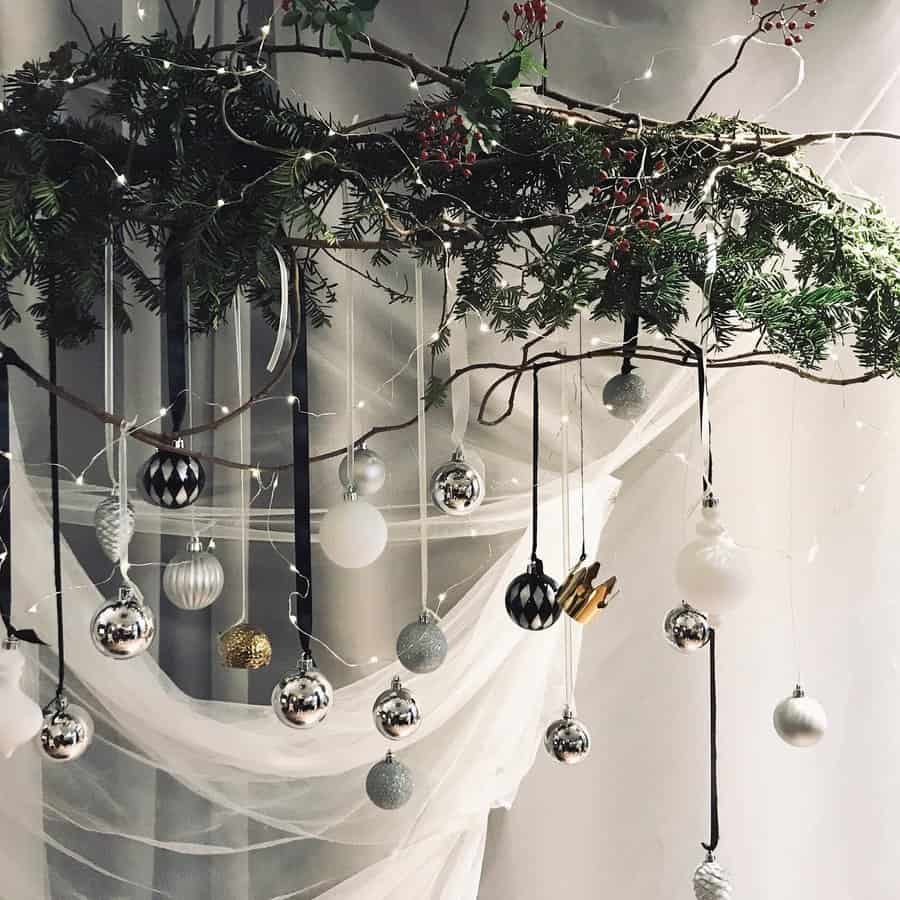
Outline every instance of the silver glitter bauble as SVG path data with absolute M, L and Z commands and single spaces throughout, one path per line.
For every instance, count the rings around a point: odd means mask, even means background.
M 315 668 L 311 656 L 304 652 L 299 661 L 297 670 L 284 675 L 272 691 L 271 703 L 277 717 L 285 725 L 295 728 L 307 728 L 317 725 L 326 718 L 333 700 L 333 687 L 324 675 Z
M 426 674 L 434 671 L 442 665 L 448 653 L 448 644 L 447 639 L 436 617 L 428 610 L 420 615 L 419 619 L 405 626 L 399 634 L 396 644 L 396 652 L 400 662 L 408 670 L 416 674 Z
M 733 889 L 727 873 L 711 856 L 694 872 L 693 884 L 696 900 L 728 900 L 732 895 Z
M 665 619 L 664 630 L 666 639 L 672 646 L 681 651 L 687 653 L 693 652 L 702 648 L 708 643 L 710 636 L 710 630 L 707 616 L 687 604 L 683 604 L 669 611 Z
M 353 461 L 352 482 L 357 494 L 367 496 L 377 493 L 384 485 L 386 478 L 386 466 L 381 457 L 375 452 L 369 449 L 364 444 L 354 450 Z M 348 457 L 344 456 L 339 466 L 339 480 L 345 489 L 350 489 L 351 481 L 348 475 Z
M 139 475 L 139 487 L 149 502 L 166 509 L 175 510 L 184 508 L 194 503 L 200 495 L 205 485 L 205 472 L 199 459 L 192 456 L 160 449 L 146 462 Z
M 807 748 L 815 745 L 823 738 L 827 730 L 827 716 L 822 706 L 814 699 L 806 696 L 802 687 L 798 685 L 791 696 L 779 703 L 773 714 L 773 724 L 778 735 L 789 745 L 800 748 Z
M 452 459 L 438 467 L 431 476 L 431 495 L 434 503 L 443 513 L 454 516 L 464 516 L 470 514 L 482 503 L 485 493 L 484 481 L 480 473 L 472 466 L 467 463 L 462 448 L 455 450 Z
M 94 513 L 94 525 L 98 541 L 105 555 L 113 562 L 118 562 L 120 554 L 120 505 L 118 495 L 113 495 L 100 502 Z M 126 508 L 125 528 L 123 538 L 129 544 L 135 531 L 135 512 L 132 504 L 128 502 Z
M 128 659 L 143 653 L 152 645 L 155 635 L 155 620 L 151 608 L 141 602 L 127 586 L 119 589 L 119 596 L 103 604 L 93 617 L 91 624 L 91 636 L 96 647 L 105 655 L 114 659 Z
M 224 570 L 219 560 L 210 552 L 204 549 L 200 539 L 194 536 L 187 546 L 187 550 L 174 556 L 166 566 L 163 576 L 163 589 L 169 600 L 177 607 L 184 610 L 199 610 L 207 607 L 217 600 L 224 587 Z
M 569 765 L 574 765 L 583 761 L 588 755 L 590 751 L 590 733 L 584 724 L 575 718 L 574 712 L 567 707 L 562 718 L 552 722 L 545 732 L 544 745 L 547 752 L 557 761 Z
M 94 723 L 89 713 L 80 707 L 69 705 L 67 698 L 63 695 L 54 699 L 44 710 L 44 718 L 39 737 L 40 745 L 45 758 L 50 761 L 64 763 L 78 759 L 87 749 L 91 742 L 94 732 Z
M 394 676 L 390 688 L 377 697 L 373 706 L 373 717 L 377 730 L 385 737 L 392 740 L 400 740 L 408 737 L 416 731 L 421 721 L 421 715 L 415 699 L 409 691 L 402 687 L 400 676 Z
M 414 782 L 411 770 L 401 762 L 393 757 L 392 753 L 388 751 L 384 760 L 377 763 L 370 769 L 366 779 L 366 792 L 373 804 L 382 810 L 395 810 L 406 804 L 413 794 Z
M 505 599 L 506 611 L 514 623 L 525 629 L 535 631 L 544 630 L 555 624 L 563 610 L 557 598 L 557 583 L 551 578 L 544 574 L 542 562 L 537 558 L 530 563 L 526 572 L 514 579 L 507 588 Z
M 633 420 L 639 418 L 647 410 L 649 399 L 649 394 L 646 384 L 636 371 L 614 375 L 604 386 L 602 397 L 603 403 L 614 417 L 625 420 Z

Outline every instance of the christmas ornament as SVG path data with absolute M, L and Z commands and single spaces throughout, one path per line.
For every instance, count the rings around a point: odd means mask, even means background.
M 297 728 L 307 728 L 317 725 L 326 718 L 333 700 L 333 687 L 322 673 L 317 670 L 309 653 L 304 652 L 298 662 L 297 670 L 285 674 L 272 691 L 271 703 L 278 719 L 287 726 Z
M 614 576 L 599 584 L 595 585 L 601 565 L 597 561 L 588 566 L 579 563 L 567 576 L 557 593 L 557 601 L 564 612 L 577 622 L 585 624 L 592 620 L 601 609 L 606 609 L 618 579 Z
M 377 729 L 383 736 L 392 740 L 398 740 L 408 737 L 416 731 L 421 721 L 421 715 L 415 699 L 407 689 L 403 688 L 399 676 L 394 676 L 390 688 L 377 697 L 373 706 L 373 718 Z
M 187 551 L 175 555 L 166 566 L 163 576 L 163 589 L 169 600 L 177 607 L 184 610 L 199 610 L 207 607 L 217 600 L 224 588 L 224 570 L 218 559 L 210 551 L 204 550 L 201 540 L 195 536 L 188 542 Z
M 557 598 L 557 583 L 544 573 L 542 560 L 534 558 L 529 564 L 526 573 L 514 578 L 507 589 L 505 599 L 507 613 L 514 622 L 522 628 L 534 631 L 544 630 L 552 626 L 558 619 L 562 610 Z
M 738 607 L 748 594 L 752 585 L 749 569 L 744 553 L 733 540 L 720 520 L 718 501 L 710 495 L 704 498 L 701 518 L 696 527 L 697 537 L 680 551 L 676 563 L 676 580 L 687 602 L 693 607 L 706 613 L 714 626 L 725 615 Z
M 86 751 L 92 740 L 94 732 L 94 723 L 88 712 L 78 706 L 70 705 L 64 694 L 53 699 L 44 710 L 42 724 L 39 737 L 41 748 L 46 758 L 51 761 L 64 763 L 76 760 Z
M 124 586 L 119 589 L 118 597 L 103 604 L 93 617 L 91 624 L 91 634 L 94 644 L 101 653 L 113 659 L 128 659 L 143 653 L 152 645 L 155 635 L 155 620 L 151 608 L 140 601 L 129 586 Z
M 365 500 L 359 498 L 355 491 L 347 490 L 342 502 L 328 510 L 320 525 L 319 538 L 322 549 L 331 561 L 344 568 L 361 568 L 369 565 L 380 557 L 387 543 L 387 526 L 381 512 Z
M 709 624 L 706 616 L 686 603 L 671 610 L 665 618 L 664 627 L 665 637 L 672 646 L 681 651 L 688 653 L 701 649 L 708 643 L 710 635 Z
M 176 510 L 189 506 L 197 500 L 205 484 L 205 472 L 198 458 L 166 450 L 158 450 L 148 461 L 144 467 L 140 476 L 140 486 L 149 501 L 165 509 Z
M 23 692 L 20 685 L 26 659 L 19 650 L 17 639 L 11 638 L 4 641 L 0 650 L 0 754 L 7 759 L 11 757 L 17 748 L 32 739 L 40 731 L 43 721 L 43 715 L 40 706 Z
M 352 479 L 348 475 L 348 455 L 343 458 L 339 467 L 339 480 L 345 489 L 354 488 L 357 493 L 362 496 L 367 496 L 377 493 L 384 485 L 386 478 L 386 470 L 385 463 L 379 455 L 362 444 L 360 447 L 354 449 Z
M 616 418 L 626 420 L 634 420 L 640 417 L 646 411 L 649 401 L 649 393 L 645 382 L 635 370 L 625 373 L 620 373 L 612 377 L 604 387 L 602 397 L 603 403 L 609 412 Z
M 223 666 L 227 668 L 255 670 L 269 665 L 272 657 L 272 648 L 270 640 L 265 632 L 246 623 L 238 623 L 227 630 L 218 637 L 218 653 Z
M 566 707 L 562 718 L 552 722 L 545 732 L 544 745 L 547 753 L 559 762 L 569 765 L 574 765 L 579 763 L 587 757 L 590 751 L 590 734 L 585 725 L 576 718 L 571 708 Z
M 785 743 L 798 748 L 805 748 L 813 746 L 819 742 L 827 731 L 827 716 L 822 706 L 815 700 L 806 696 L 802 687 L 798 684 L 793 694 L 778 704 L 773 713 L 773 723 L 776 731 Z
M 366 792 L 372 803 L 379 808 L 385 810 L 395 810 L 406 804 L 411 797 L 414 789 L 414 782 L 411 770 L 393 756 L 392 752 L 388 751 L 384 760 L 377 763 L 370 769 L 366 779 Z
M 484 498 L 485 490 L 483 477 L 475 468 L 467 463 L 462 448 L 458 448 L 450 460 L 437 468 L 431 476 L 431 495 L 434 503 L 443 513 L 454 516 L 468 515 L 480 506 Z
M 400 662 L 408 670 L 416 674 L 424 674 L 432 672 L 441 666 L 448 652 L 448 641 L 435 615 L 429 611 L 424 611 L 417 620 L 405 626 L 399 634 L 396 644 L 396 652 Z
M 98 541 L 105 555 L 113 562 L 118 562 L 119 558 L 120 526 L 120 505 L 117 493 L 100 502 L 94 513 L 94 524 Z M 135 528 L 135 511 L 130 501 L 126 508 L 126 515 L 124 539 L 129 543 L 132 539 Z
M 694 874 L 693 884 L 696 900 L 728 900 L 732 895 L 733 889 L 728 876 L 724 869 L 715 860 L 710 854 L 705 862 L 698 867 Z

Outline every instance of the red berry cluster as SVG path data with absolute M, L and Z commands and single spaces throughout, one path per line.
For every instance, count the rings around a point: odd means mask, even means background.
M 810 32 L 815 26 L 814 20 L 818 14 L 818 7 L 824 4 L 827 0 L 819 0 L 787 6 L 772 12 L 761 14 L 757 12 L 761 0 L 750 0 L 750 4 L 753 9 L 760 17 L 763 30 L 767 32 L 778 30 L 784 33 L 784 44 L 789 47 L 803 43 L 804 37 L 802 32 Z
M 441 163 L 449 173 L 459 171 L 466 179 L 472 176 L 471 166 L 477 159 L 477 154 L 473 148 L 475 142 L 482 141 L 483 135 L 479 130 L 467 128 L 465 121 L 458 111 L 456 105 L 451 105 L 444 109 L 433 109 L 417 134 L 420 146 L 419 158 L 423 162 Z
M 514 39 L 520 43 L 528 43 L 538 40 L 544 31 L 549 19 L 549 11 L 545 0 L 527 0 L 523 3 L 514 3 L 511 10 L 504 10 L 502 17 Z M 560 21 L 555 24 L 553 30 L 561 29 L 564 23 Z

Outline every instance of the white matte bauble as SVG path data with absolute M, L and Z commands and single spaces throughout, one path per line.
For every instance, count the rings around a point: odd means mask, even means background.
M 190 611 L 204 609 L 217 600 L 224 587 L 224 570 L 219 560 L 210 552 L 204 549 L 200 539 L 194 536 L 188 544 L 187 550 L 174 556 L 166 566 L 163 576 L 163 589 L 169 600 L 178 608 Z
M 751 591 L 752 581 L 745 553 L 732 539 L 720 519 L 718 504 L 714 498 L 709 497 L 704 500 L 702 516 L 696 527 L 697 537 L 680 551 L 676 563 L 676 581 L 688 605 L 707 614 L 715 626 L 726 615 L 741 605 Z
M 667 614 L 664 624 L 664 634 L 671 646 L 685 653 L 691 653 L 704 647 L 710 640 L 710 629 L 706 615 L 686 604 L 682 605 L 673 609 Z
M 305 653 L 299 661 L 297 670 L 285 674 L 272 691 L 271 703 L 277 717 L 282 724 L 295 728 L 308 728 L 317 725 L 326 718 L 333 700 L 333 687 L 324 675 L 315 668 L 311 656 Z
M 484 479 L 479 471 L 467 461 L 462 448 L 458 448 L 450 460 L 437 468 L 432 475 L 430 485 L 432 500 L 443 513 L 453 516 L 463 516 L 471 514 L 481 505 L 485 495 Z
M 360 496 L 369 496 L 378 492 L 383 486 L 386 480 L 386 467 L 384 461 L 377 453 L 363 445 L 354 449 L 353 459 L 352 480 L 349 476 L 348 456 L 344 456 L 339 466 L 339 480 L 345 489 L 353 488 Z
M 711 856 L 697 868 L 694 875 L 693 884 L 696 900 L 730 900 L 733 890 L 728 874 Z
M 386 523 L 380 511 L 365 500 L 358 498 L 356 494 L 348 491 L 343 501 L 329 509 L 322 521 L 319 531 L 319 540 L 325 554 L 334 563 L 345 568 L 362 568 L 371 564 L 380 557 L 386 546 L 388 533 Z
M 823 738 L 827 730 L 827 716 L 822 706 L 814 699 L 806 696 L 802 687 L 798 685 L 792 695 L 778 704 L 773 713 L 773 723 L 776 731 L 783 741 L 793 747 L 804 748 L 812 747 Z
M 120 539 L 124 537 L 125 543 L 130 543 L 135 529 L 135 512 L 131 502 L 127 503 L 124 533 L 120 537 L 120 529 L 121 523 L 119 498 L 117 494 L 104 499 L 95 509 L 94 518 L 95 529 L 98 541 L 105 555 L 113 562 L 118 562 L 120 554 Z
M 377 763 L 370 769 L 366 779 L 366 792 L 373 804 L 382 810 L 395 810 L 406 804 L 413 794 L 414 782 L 412 771 L 388 751 L 384 760 Z
M 94 723 L 88 712 L 80 707 L 69 704 L 65 695 L 55 698 L 45 709 L 39 737 L 41 748 L 45 758 L 53 762 L 65 763 L 76 760 L 88 749 L 94 734 Z
M 549 755 L 558 762 L 568 765 L 574 765 L 583 761 L 589 755 L 591 742 L 589 731 L 583 723 L 576 719 L 574 713 L 570 708 L 566 708 L 562 718 L 552 722 L 545 732 L 544 745 Z
M 152 644 L 155 636 L 155 619 L 151 608 L 140 601 L 129 587 L 121 587 L 117 598 L 105 602 L 95 614 L 91 623 L 91 636 L 95 645 L 100 652 L 113 659 L 130 659 L 148 650 Z
M 23 692 L 20 685 L 26 659 L 19 650 L 17 641 L 12 638 L 3 642 L 0 652 L 0 754 L 7 759 L 11 757 L 17 748 L 31 740 L 40 731 L 43 721 L 43 715 L 40 706 Z
M 376 698 L 372 712 L 377 731 L 390 740 L 401 740 L 413 734 L 420 725 L 421 715 L 415 699 L 409 691 L 403 687 L 399 676 L 393 676 L 391 687 Z
M 603 402 L 608 411 L 616 418 L 629 421 L 637 419 L 646 411 L 649 401 L 649 393 L 645 382 L 636 371 L 622 372 L 614 376 L 605 384 L 602 395 Z

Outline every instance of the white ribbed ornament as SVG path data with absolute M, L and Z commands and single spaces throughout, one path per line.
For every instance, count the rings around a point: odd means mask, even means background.
M 98 541 L 105 555 L 113 562 L 119 562 L 119 548 L 120 506 L 118 494 L 105 498 L 97 507 L 94 514 L 94 524 Z M 130 544 L 135 528 L 135 511 L 130 501 L 127 505 L 125 528 L 127 540 Z
M 194 611 L 206 608 L 218 599 L 224 587 L 224 571 L 220 562 L 210 551 L 205 551 L 199 538 L 193 537 L 187 547 L 187 551 L 178 554 L 170 560 L 165 569 L 163 577 L 163 586 L 165 594 L 174 605 L 183 610 Z
M 733 889 L 727 873 L 714 859 L 708 859 L 697 868 L 694 875 L 693 884 L 696 900 L 729 900 L 732 896 Z

